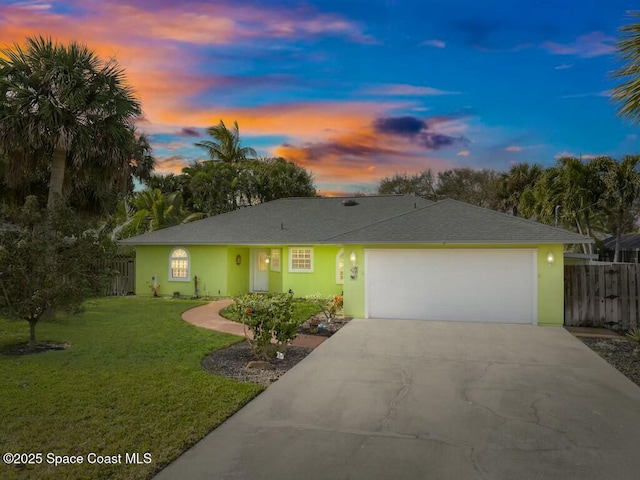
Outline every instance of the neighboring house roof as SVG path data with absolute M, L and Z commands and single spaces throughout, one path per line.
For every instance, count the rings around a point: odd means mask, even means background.
M 403 244 L 456 243 L 460 244 L 519 243 L 525 244 L 556 243 L 591 243 L 592 239 L 560 229 L 452 200 L 443 200 L 435 203 L 415 196 L 402 195 L 340 198 L 287 198 L 261 204 L 186 224 L 160 230 L 123 240 L 122 244 L 143 245 L 217 245 L 341 244 Z M 354 201 L 358 204 L 350 206 L 345 205 Z
M 640 249 L 640 234 L 622 234 L 620 241 L 620 250 L 628 250 L 635 251 L 636 249 Z M 614 235 L 603 240 L 603 245 L 605 249 L 611 250 L 615 250 L 616 236 Z

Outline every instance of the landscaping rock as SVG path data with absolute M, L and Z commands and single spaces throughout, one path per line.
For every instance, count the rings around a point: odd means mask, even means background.
M 615 368 L 640 387 L 640 344 L 622 337 L 623 338 L 581 338 L 579 339 L 602 357 Z
M 275 366 L 272 364 L 266 361 L 252 361 L 247 364 L 245 368 L 250 369 L 275 370 Z
M 202 359 L 202 365 L 205 370 L 217 375 L 222 375 L 239 381 L 255 383 L 267 387 L 312 352 L 310 348 L 290 346 L 287 348 L 285 358 L 281 360 L 273 359 L 274 370 L 250 369 L 245 368 L 247 363 L 254 360 L 253 354 L 247 342 L 242 342 L 213 352 Z

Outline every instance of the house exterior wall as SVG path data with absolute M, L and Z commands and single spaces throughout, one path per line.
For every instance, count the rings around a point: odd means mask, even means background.
M 290 288 L 297 297 L 319 294 L 323 296 L 344 292 L 344 309 L 346 316 L 363 317 L 365 313 L 365 289 L 364 252 L 366 248 L 386 248 L 393 249 L 416 248 L 458 249 L 499 248 L 537 248 L 537 309 L 539 325 L 562 325 L 564 320 L 564 275 L 563 246 L 559 244 L 549 245 L 451 245 L 344 245 L 344 284 L 336 283 L 336 256 L 341 246 L 314 246 L 314 273 L 289 272 L 289 246 L 281 247 L 281 272 L 269 271 L 269 292 L 287 292 Z M 169 281 L 169 256 L 174 246 L 145 246 L 137 246 L 136 265 L 136 294 L 141 295 L 151 295 L 152 276 L 157 275 L 160 286 L 159 295 L 169 296 L 178 291 L 182 295 L 190 296 L 194 294 L 193 276 L 198 275 L 200 295 L 218 296 L 232 296 L 248 292 L 250 273 L 250 249 L 245 247 L 227 246 L 185 246 L 190 256 L 190 282 Z M 351 280 L 351 264 L 349 259 L 352 252 L 356 254 L 357 278 Z M 556 260 L 552 266 L 547 263 L 547 254 L 552 252 Z M 240 266 L 235 263 L 238 254 L 241 258 Z
M 563 246 L 559 244 L 547 245 L 453 245 L 416 245 L 412 246 L 402 245 L 345 245 L 345 261 L 349 264 L 348 259 L 351 252 L 356 253 L 358 270 L 358 276 L 356 280 L 351 279 L 349 273 L 350 264 L 346 265 L 344 290 L 345 294 L 344 303 L 344 310 L 346 315 L 356 317 L 365 317 L 365 289 L 364 252 L 366 248 L 404 249 L 408 248 L 467 249 L 498 248 L 520 248 L 537 249 L 537 273 L 538 277 L 537 290 L 537 303 L 538 325 L 551 325 L 562 326 L 564 319 L 564 279 Z M 552 265 L 548 265 L 547 258 L 548 253 L 553 253 L 555 261 Z
M 282 287 L 280 291 L 286 292 L 292 289 L 296 297 L 303 297 L 318 294 L 325 296 L 340 294 L 343 290 L 343 285 L 336 283 L 336 255 L 341 248 L 338 246 L 312 246 L 314 259 L 314 268 L 313 273 L 289 272 L 289 247 L 283 247 L 281 256 L 282 260 Z
M 227 247 L 223 246 L 167 246 L 141 245 L 136 247 L 136 295 L 152 295 L 151 287 L 153 283 L 152 277 L 157 275 L 160 287 L 158 294 L 162 296 L 170 296 L 177 292 L 184 296 L 191 296 L 195 294 L 194 276 L 198 277 L 199 296 L 207 296 L 227 295 Z M 190 266 L 190 276 L 189 281 L 169 281 L 169 258 L 174 247 L 179 247 L 186 249 L 189 254 Z
M 227 288 L 224 295 L 235 296 L 243 294 L 248 292 L 250 288 L 250 249 L 248 248 L 231 246 L 227 248 Z M 240 260 L 239 264 L 237 263 L 238 255 Z
M 274 293 L 279 293 L 283 292 L 283 272 L 286 268 L 286 265 L 283 261 L 283 257 L 282 248 L 276 248 L 280 253 L 280 267 L 279 271 L 273 271 L 270 264 L 269 271 L 269 292 Z M 272 248 L 268 249 L 271 253 Z

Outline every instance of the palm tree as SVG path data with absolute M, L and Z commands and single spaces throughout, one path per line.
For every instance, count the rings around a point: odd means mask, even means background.
M 123 72 L 114 60 L 102 61 L 85 46 L 74 42 L 66 46 L 55 44 L 49 38 L 27 38 L 25 49 L 15 44 L 13 48 L 0 51 L 0 154 L 4 153 L 9 158 L 8 183 L 19 182 L 31 171 L 47 171 L 49 176 L 47 206 L 52 209 L 54 201 L 68 189 L 70 182 L 64 180 L 66 172 L 71 169 L 77 175 L 88 172 L 103 185 L 122 185 L 130 180 L 132 153 L 132 142 L 135 138 L 133 122 L 141 113 L 140 105 L 129 86 L 125 84 Z
M 501 174 L 498 189 L 498 196 L 505 202 L 505 210 L 512 210 L 513 216 L 519 216 L 521 198 L 526 189 L 534 187 L 542 172 L 541 166 L 537 164 L 520 163 L 512 166 L 509 171 Z
M 617 45 L 617 49 L 619 57 L 624 64 L 614 72 L 614 78 L 622 79 L 622 82 L 613 89 L 612 100 L 619 104 L 618 109 L 618 114 L 628 119 L 635 124 L 640 123 L 640 23 L 634 23 L 620 27 L 621 37 Z M 640 12 L 635 12 L 630 15 L 640 18 Z
M 123 205 L 126 218 L 113 232 L 114 237 L 127 237 L 145 233 L 203 218 L 204 214 L 190 214 L 183 209 L 182 198 L 180 192 L 164 193 L 158 188 L 151 190 L 143 190 L 134 196 L 130 204 L 124 203 Z
M 216 160 L 228 163 L 234 163 L 254 158 L 258 155 L 253 148 L 247 147 L 242 147 L 239 134 L 239 127 L 237 121 L 234 121 L 234 125 L 232 130 L 228 129 L 221 119 L 220 123 L 207 129 L 207 133 L 215 140 L 206 140 L 195 144 L 196 146 L 204 148 L 212 160 Z

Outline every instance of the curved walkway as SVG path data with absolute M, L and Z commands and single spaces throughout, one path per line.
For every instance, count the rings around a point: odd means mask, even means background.
M 243 324 L 226 319 L 219 314 L 220 311 L 234 302 L 230 298 L 214 301 L 202 306 L 193 308 L 183 313 L 182 316 L 183 320 L 196 326 L 245 337 L 245 329 Z M 299 346 L 309 348 L 315 348 L 325 341 L 327 337 L 300 334 L 290 343 L 294 346 Z M 247 333 L 250 337 L 252 333 L 247 330 Z

